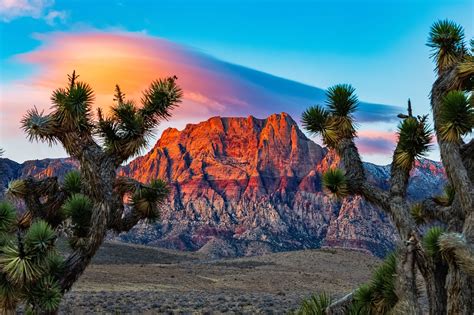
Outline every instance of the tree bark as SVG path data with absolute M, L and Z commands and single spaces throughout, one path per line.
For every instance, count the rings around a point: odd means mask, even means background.
M 416 264 L 415 249 L 418 245 L 419 235 L 416 224 L 409 211 L 409 207 L 405 197 L 409 176 L 409 171 L 398 167 L 392 162 L 391 172 L 390 193 L 384 191 L 367 183 L 364 169 L 357 148 L 352 139 L 347 138 L 341 140 L 337 146 L 337 151 L 344 166 L 350 166 L 345 167 L 349 191 L 353 194 L 357 194 L 361 195 L 368 201 L 379 207 L 389 214 L 402 240 L 402 244 L 397 255 L 397 272 L 396 293 L 399 300 L 396 307 L 400 313 L 408 311 L 415 314 L 421 314 L 421 309 L 418 300 L 416 280 Z M 423 252 L 418 259 L 425 259 Z
M 449 226 L 449 232 L 462 232 L 468 245 L 474 241 L 474 233 L 473 202 L 474 198 L 472 177 L 473 179 L 473 169 L 472 156 L 468 154 L 473 151 L 473 144 L 472 140 L 467 144 L 462 146 L 456 143 L 448 143 L 438 136 L 438 143 L 440 148 L 441 158 L 451 185 L 455 188 L 456 193 L 454 202 L 452 206 L 458 208 L 453 211 L 461 211 L 465 219 L 461 231 L 459 227 Z M 446 258 L 448 259 L 449 267 L 446 286 L 447 286 L 447 310 L 448 314 L 474 314 L 472 278 L 460 269 L 457 264 L 453 253 L 448 253 Z M 436 132 L 439 136 L 439 117 L 441 109 L 443 97 L 450 91 L 460 89 L 462 84 L 457 78 L 457 65 L 456 65 L 439 74 L 438 78 L 433 85 L 431 93 L 431 103 L 434 119 Z
M 397 255 L 397 272 L 395 290 L 399 300 L 393 310 L 393 314 L 401 314 L 405 313 L 414 314 L 422 314 L 422 310 L 418 301 L 418 290 L 416 280 L 416 264 L 413 244 L 409 243 L 405 246 L 400 246 Z
M 325 314 L 328 315 L 346 315 L 349 308 L 353 301 L 353 296 L 354 292 L 351 292 L 338 300 L 334 302 L 325 309 Z
M 451 262 L 449 265 L 449 274 L 448 272 L 446 287 L 447 285 L 447 314 L 473 315 L 473 301 L 474 297 L 473 292 L 473 284 L 474 278 L 469 276 L 460 270 L 460 269 L 455 263 Z
M 115 165 L 111 159 L 107 159 L 100 149 L 93 147 L 83 153 L 80 159 L 81 165 L 81 176 L 86 184 L 83 188 L 85 194 L 93 201 L 93 207 L 90 232 L 87 245 L 76 250 L 67 258 L 65 271 L 60 281 L 62 292 L 68 291 L 84 271 L 103 242 L 107 230 L 108 220 L 112 211 L 113 205 L 118 203 L 117 196 L 113 191 L 114 184 L 116 176 Z
M 16 309 L 2 308 L 0 308 L 0 315 L 15 315 L 16 313 Z
M 427 296 L 429 305 L 430 315 L 446 314 L 447 308 L 446 280 L 448 268 L 444 263 L 433 263 L 433 272 L 430 272 L 429 275 L 424 277 L 426 284 Z

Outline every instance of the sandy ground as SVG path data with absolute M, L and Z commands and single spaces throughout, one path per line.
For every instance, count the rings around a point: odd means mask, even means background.
M 301 299 L 314 293 L 324 291 L 335 297 L 343 295 L 369 279 L 371 272 L 380 261 L 362 252 L 335 249 L 308 250 L 271 254 L 263 256 L 232 259 L 212 260 L 198 254 L 151 248 L 142 246 L 106 243 L 80 280 L 66 296 L 61 308 L 61 314 L 217 314 L 223 313 L 246 314 L 285 314 L 298 307 Z

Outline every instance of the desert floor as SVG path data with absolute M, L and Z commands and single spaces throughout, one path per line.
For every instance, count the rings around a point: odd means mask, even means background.
M 224 313 L 247 314 L 286 314 L 297 307 L 302 299 L 316 292 L 324 291 L 335 297 L 343 295 L 369 279 L 371 272 L 378 264 L 379 260 L 362 252 L 347 250 L 333 249 L 308 250 L 271 254 L 262 256 L 231 259 L 211 260 L 196 253 L 190 253 L 139 246 L 114 243 L 106 243 L 95 258 L 93 263 L 66 297 L 61 307 L 61 313 L 66 314 L 216 314 Z

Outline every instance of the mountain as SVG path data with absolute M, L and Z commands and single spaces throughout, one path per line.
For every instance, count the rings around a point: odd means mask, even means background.
M 251 116 L 244 118 L 228 118 L 214 117 L 198 124 L 188 124 L 182 132 L 172 128 L 165 130 L 153 149 L 145 155 L 136 159 L 121 169 L 120 173 L 144 182 L 158 177 L 167 180 L 172 188 L 169 203 L 163 206 L 160 223 L 151 225 L 141 224 L 128 233 L 115 236 L 122 240 L 164 247 L 205 252 L 212 256 L 254 255 L 270 252 L 325 246 L 357 248 L 382 256 L 393 249 L 396 238 L 394 229 L 386 215 L 357 197 L 350 197 L 338 202 L 323 192 L 321 185 L 321 174 L 329 168 L 337 165 L 339 161 L 336 155 L 307 138 L 288 114 L 282 113 L 272 115 L 265 119 L 258 119 Z M 412 172 L 409 188 L 409 197 L 414 200 L 439 193 L 444 185 L 445 175 L 441 163 L 423 159 Z M 11 165 L 9 175 L 0 176 L 3 184 L 8 178 L 28 175 L 63 174 L 66 170 L 78 166 L 71 159 L 34 161 Z M 384 189 L 388 186 L 390 167 L 365 163 L 368 179 Z M 1 164 L 13 164 L 7 160 L 2 159 Z
M 13 179 L 31 176 L 38 178 L 43 178 L 51 176 L 57 176 L 61 178 L 68 172 L 79 167 L 79 163 L 71 158 L 46 159 L 40 160 L 30 160 L 21 164 L 5 158 L 0 158 L 0 197 L 3 193 L 3 188 L 7 187 L 9 182 Z

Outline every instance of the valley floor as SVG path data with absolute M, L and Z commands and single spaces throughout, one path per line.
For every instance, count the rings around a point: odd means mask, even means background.
M 325 291 L 333 296 L 340 296 L 350 291 L 369 279 L 371 272 L 380 260 L 361 252 L 338 249 L 307 250 L 272 254 L 257 257 L 211 260 L 196 253 L 190 253 L 139 246 L 114 243 L 106 243 L 96 257 L 94 261 L 71 292 L 67 294 L 61 308 L 62 314 L 159 314 L 163 313 L 182 314 L 218 314 L 222 313 L 267 314 L 283 314 L 298 307 L 302 299 L 316 292 Z

